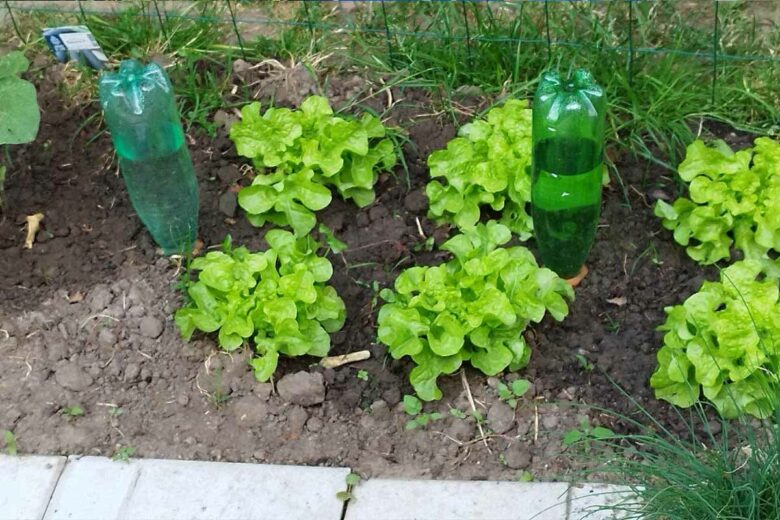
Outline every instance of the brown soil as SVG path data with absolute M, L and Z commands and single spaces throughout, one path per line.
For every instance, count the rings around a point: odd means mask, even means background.
M 412 390 L 407 380 L 410 363 L 392 361 L 375 341 L 375 283 L 384 288 L 407 266 L 440 262 L 444 254 L 421 251 L 418 225 L 440 245 L 450 230 L 435 227 L 426 217 L 426 157 L 457 133 L 449 119 L 434 116 L 436 103 L 425 92 L 393 90 L 393 98 L 400 101 L 390 113 L 391 121 L 408 129 L 410 142 L 404 150 L 409 169 L 408 186 L 403 169 L 379 179 L 376 203 L 362 210 L 338 200 L 318 215 L 350 249 L 333 258 L 335 286 L 348 308 L 347 326 L 333 337 L 333 353 L 370 349 L 373 359 L 333 370 L 318 368 L 315 359 L 284 360 L 277 378 L 300 371 L 322 372 L 326 393 L 323 404 L 305 407 L 286 402 L 270 385 L 257 383 L 246 363 L 247 353 L 228 355 L 217 351 L 214 339 L 202 336 L 188 344 L 181 340 L 171 318 L 181 299 L 175 288 L 180 269 L 160 255 L 132 209 L 112 155 L 109 135 L 100 132 L 95 119 L 82 128 L 85 119 L 97 112 L 94 103 L 67 108 L 56 87 L 60 65 L 47 66 L 39 82 L 43 121 L 36 143 L 11 148 L 11 176 L 7 183 L 8 208 L 0 223 L 0 428 L 14 431 L 21 452 L 112 455 L 118 446 L 133 446 L 136 456 L 350 466 L 365 475 L 475 479 L 512 479 L 523 469 L 538 478 L 562 476 L 573 466 L 561 443 L 562 435 L 585 419 L 621 430 L 623 425 L 580 405 L 596 405 L 636 413 L 607 376 L 663 421 L 673 423 L 666 405 L 655 400 L 647 384 L 661 336 L 654 330 L 664 319 L 663 307 L 680 301 L 697 288 L 705 276 L 663 230 L 649 207 L 653 197 L 664 195 L 660 173 L 653 166 L 624 159 L 619 166 L 631 207 L 618 187 L 606 190 L 600 230 L 589 261 L 590 273 L 578 287 L 570 315 L 562 324 L 546 321 L 526 334 L 534 349 L 531 365 L 521 374 L 535 385 L 514 411 L 496 397 L 496 380 L 467 369 L 470 390 L 493 435 L 483 444 L 473 418 L 459 419 L 449 413 L 450 406 L 468 412 L 469 404 L 460 376 L 443 379 L 444 399 L 429 406 L 445 416 L 425 429 L 407 431 L 400 399 Z M 229 211 L 230 188 L 242 181 L 239 158 L 222 128 L 215 139 L 192 134 L 190 143 L 201 191 L 200 236 L 207 246 L 218 245 L 229 232 L 235 243 L 260 248 L 262 233 Z M 44 212 L 43 226 L 31 251 L 23 248 L 25 215 Z M 330 81 L 329 95 L 344 100 L 355 79 Z M 82 407 L 86 415 L 72 419 L 61 412 L 74 404 Z M 574 355 L 583 354 L 597 369 L 585 370 Z M 387 100 L 383 97 L 365 102 L 376 109 Z M 476 109 L 484 100 L 470 99 L 462 103 Z M 367 381 L 356 376 L 361 369 L 368 374 Z

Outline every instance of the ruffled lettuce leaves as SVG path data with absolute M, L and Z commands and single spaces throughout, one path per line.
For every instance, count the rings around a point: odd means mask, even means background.
M 242 119 L 231 127 L 230 135 L 239 154 L 252 159 L 257 172 L 252 184 L 239 191 L 238 200 L 252 225 L 261 226 L 269 222 L 285 227 L 291 227 L 298 237 L 310 232 L 316 224 L 315 212 L 329 205 L 332 197 L 329 187 L 334 187 L 344 199 L 352 199 L 360 208 L 371 204 L 375 196 L 373 188 L 379 171 L 392 169 L 396 162 L 395 148 L 384 126 L 377 117 L 366 113 L 359 119 L 346 119 L 334 114 L 326 99 L 319 96 L 311 96 L 302 103 L 300 109 L 269 108 L 261 116 L 261 105 L 257 101 L 242 108 Z
M 733 418 L 746 414 L 762 418 L 768 417 L 778 405 L 778 383 L 780 379 L 780 293 L 777 280 L 767 276 L 762 263 L 757 260 L 743 260 L 721 271 L 720 282 L 705 282 L 697 293 L 688 298 L 683 304 L 666 308 L 667 320 L 658 330 L 665 331 L 664 344 L 657 354 L 658 367 L 649 381 L 657 397 L 680 407 L 689 407 L 698 401 L 702 394 L 711 401 L 724 418 Z
M 448 262 L 437 266 L 408 268 L 395 280 L 394 289 L 383 289 L 379 295 L 385 301 L 378 314 L 378 340 L 387 346 L 394 359 L 410 357 L 416 365 L 410 374 L 410 380 L 418 396 L 424 400 L 439 400 L 442 394 L 437 384 L 438 376 L 455 373 L 466 361 L 487 375 L 495 375 L 506 369 L 517 370 L 527 365 L 531 352 L 523 337 L 523 332 L 530 322 L 540 322 L 547 312 L 560 322 L 568 313 L 567 301 L 574 300 L 574 290 L 553 272 L 538 266 L 532 253 L 524 247 L 500 247 L 511 239 L 511 230 L 506 226 L 494 221 L 479 224 L 443 243 L 442 248 L 452 253 L 454 258 Z
M 698 139 L 688 147 L 685 160 L 679 166 L 679 176 L 688 183 L 690 198 L 679 198 L 671 204 L 658 200 L 654 213 L 662 219 L 663 226 L 672 231 L 676 242 L 686 247 L 687 254 L 702 265 L 730 259 L 732 248 L 742 251 L 743 258 L 759 260 L 770 275 L 780 278 L 780 211 L 780 143 L 766 137 L 755 139 L 754 147 L 734 152 L 722 140 L 709 147 Z
M 233 248 L 228 237 L 222 251 L 214 251 L 192 261 L 191 269 L 198 272 L 197 280 L 188 280 L 185 284 L 189 302 L 175 313 L 175 321 L 183 337 L 188 341 L 196 330 L 218 334 L 218 343 L 223 350 L 232 351 L 248 343 L 253 343 L 256 354 L 251 361 L 257 380 L 266 382 L 275 372 L 280 355 L 291 356 L 311 355 L 321 357 L 326 356 L 330 347 L 330 334 L 341 329 L 346 319 L 345 305 L 332 286 L 325 284 L 332 277 L 332 267 L 328 259 L 317 256 L 318 245 L 311 237 L 299 238 L 285 230 L 269 230 L 264 237 L 270 248 L 263 252 L 251 252 L 244 247 Z

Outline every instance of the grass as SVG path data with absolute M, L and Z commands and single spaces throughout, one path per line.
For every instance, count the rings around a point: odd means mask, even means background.
M 269 3 L 233 2 L 239 21 L 246 10 L 265 6 L 268 17 L 263 24 L 276 34 L 229 44 L 236 40 L 226 3 L 213 0 L 196 0 L 187 11 L 166 14 L 163 1 L 141 0 L 115 16 L 98 15 L 73 9 L 70 15 L 35 12 L 17 16 L 25 40 L 36 42 L 40 26 L 78 22 L 88 25 L 111 58 L 163 56 L 172 62 L 169 72 L 175 81 L 185 124 L 213 133 L 212 113 L 223 107 L 232 61 L 239 56 L 254 62 L 271 56 L 300 58 L 327 51 L 330 66 L 365 69 L 375 75 L 384 75 L 387 84 L 438 89 L 453 121 L 457 124 L 453 95 L 460 86 L 475 85 L 493 100 L 506 96 L 531 96 L 540 72 L 551 66 L 567 71 L 576 66 L 589 68 L 604 87 L 609 98 L 608 139 L 613 149 L 641 156 L 674 171 L 687 144 L 706 129 L 708 119 L 756 133 L 776 133 L 780 127 L 780 65 L 764 60 L 780 42 L 780 27 L 760 23 L 748 1 L 719 3 L 717 36 L 713 4 L 697 5 L 695 11 L 680 2 L 620 1 L 590 2 L 390 2 L 366 2 L 353 10 L 343 10 L 333 2 Z M 715 62 L 710 58 L 714 47 L 721 56 Z M 754 57 L 734 60 L 734 55 Z
M 613 513 L 627 520 L 776 520 L 780 517 L 780 409 L 765 421 L 743 419 L 733 423 L 723 419 L 711 419 L 712 414 L 708 405 L 699 402 L 686 416 L 676 411 L 688 434 L 681 437 L 670 431 L 630 396 L 623 393 L 641 413 L 646 423 L 618 414 L 617 418 L 635 429 L 638 433 L 612 436 L 605 439 L 590 440 L 590 451 L 584 454 L 590 467 L 595 466 L 594 461 L 601 462 L 596 469 L 588 471 L 586 477 L 597 471 L 601 480 L 606 475 L 620 483 L 628 483 L 634 499 L 592 509 L 588 514 Z

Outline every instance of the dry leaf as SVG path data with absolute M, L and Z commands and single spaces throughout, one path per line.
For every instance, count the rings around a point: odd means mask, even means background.
M 67 294 L 67 299 L 70 304 L 77 303 L 83 301 L 84 297 L 85 297 L 84 293 L 83 293 L 79 291 L 75 291 L 77 292 Z
M 194 256 L 198 256 L 202 251 L 204 246 L 204 242 L 200 239 L 196 239 L 195 242 L 192 252 L 193 257 Z
M 30 250 L 33 246 L 33 243 L 35 239 L 35 236 L 39 229 L 41 220 L 45 217 L 43 213 L 37 213 L 26 217 L 27 231 L 24 247 Z
M 615 305 L 619 307 L 626 305 L 627 301 L 627 300 L 624 296 L 614 297 L 616 298 L 607 299 L 606 302 Z

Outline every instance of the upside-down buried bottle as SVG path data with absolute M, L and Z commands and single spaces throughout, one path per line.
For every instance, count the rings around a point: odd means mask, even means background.
M 580 69 L 570 79 L 561 79 L 556 72 L 543 73 L 534 99 L 532 135 L 533 149 L 532 212 L 534 231 L 542 262 L 563 278 L 573 278 L 579 274 L 593 244 L 600 212 L 603 158 L 605 104 L 604 92 L 587 71 Z
M 165 254 L 187 254 L 192 251 L 196 237 L 199 205 L 197 183 L 175 102 L 172 86 L 164 70 L 154 63 L 145 66 L 134 60 L 126 60 L 121 63 L 118 72 L 102 74 L 100 81 L 100 100 L 116 151 L 132 205 L 157 244 L 162 248 Z

